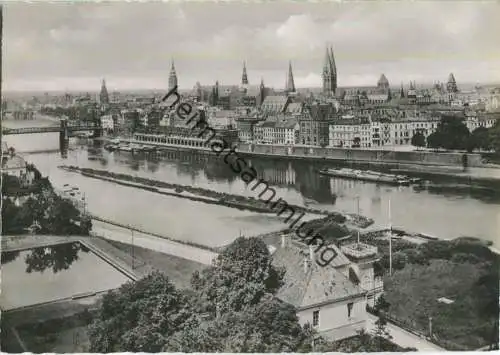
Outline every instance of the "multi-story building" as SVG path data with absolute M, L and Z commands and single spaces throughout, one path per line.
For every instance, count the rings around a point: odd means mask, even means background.
M 472 132 L 479 127 L 490 128 L 494 126 L 496 122 L 500 119 L 500 113 L 483 113 L 471 112 L 466 115 L 465 123 L 470 132 Z
M 371 130 L 371 123 L 369 119 L 356 118 L 353 116 L 343 116 L 343 117 L 330 123 L 329 128 L 329 146 L 336 147 L 354 148 L 365 147 L 371 147 L 372 143 Z
M 280 120 L 269 120 L 260 122 L 254 125 L 254 132 L 253 136 L 254 138 L 253 142 L 259 144 L 293 145 L 297 144 L 299 132 L 299 125 L 297 121 L 297 118 L 288 116 L 286 119 Z
M 302 113 L 298 116 L 299 128 L 299 140 L 298 144 L 304 145 L 323 146 L 328 146 L 329 142 L 329 124 L 335 117 L 335 107 L 330 104 L 324 104 L 314 103 L 305 107 Z
M 235 119 L 238 135 L 240 141 L 246 143 L 250 143 L 254 142 L 254 126 L 262 120 L 255 112 L 252 114 L 246 113 Z

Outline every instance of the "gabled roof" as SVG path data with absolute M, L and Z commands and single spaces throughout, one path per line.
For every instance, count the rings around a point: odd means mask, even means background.
M 278 107 L 280 112 L 281 110 L 282 112 L 285 108 L 285 107 L 288 102 L 289 98 L 286 96 L 279 95 L 275 95 L 275 96 L 266 96 L 262 104 L 262 109 L 265 110 L 270 106 L 274 108 L 274 107 Z
M 309 259 L 309 251 L 300 248 L 290 242 L 287 246 L 278 248 L 273 255 L 273 264 L 286 267 L 286 273 L 284 279 L 284 284 L 277 293 L 276 296 L 282 300 L 293 305 L 299 309 L 309 308 L 322 303 L 331 303 L 345 299 L 358 297 L 364 295 L 366 291 L 354 284 L 339 271 L 330 265 L 322 267 L 315 263 L 308 263 L 307 272 L 304 266 L 304 260 Z
M 297 112 L 301 112 L 302 110 L 302 103 L 298 102 L 295 102 L 291 103 L 287 106 L 286 111 L 290 113 Z

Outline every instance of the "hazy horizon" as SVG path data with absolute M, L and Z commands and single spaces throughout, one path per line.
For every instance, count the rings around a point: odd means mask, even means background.
M 242 64 L 245 60 L 250 84 L 259 84 L 262 77 L 267 87 L 284 88 L 289 61 L 292 62 L 296 87 L 303 88 L 320 87 L 326 43 L 333 45 L 337 67 L 339 87 L 375 85 L 381 74 L 385 74 L 394 89 L 411 81 L 426 85 L 437 81 L 446 82 L 450 72 L 454 73 L 458 85 L 491 84 L 500 82 L 500 49 L 495 35 L 500 32 L 500 2 L 462 2 L 424 1 L 415 2 L 253 3 L 88 3 L 78 4 L 44 3 L 4 3 L 3 45 L 4 49 L 4 67 L 3 90 L 9 92 L 94 92 L 99 90 L 101 79 L 105 77 L 109 91 L 123 91 L 164 90 L 168 85 L 171 59 L 174 58 L 180 89 L 191 89 L 198 80 L 203 85 L 213 85 L 217 79 L 222 85 L 238 85 L 241 80 Z

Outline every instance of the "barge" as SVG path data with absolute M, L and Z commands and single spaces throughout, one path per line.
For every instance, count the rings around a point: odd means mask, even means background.
M 319 170 L 319 174 L 329 176 L 370 182 L 381 183 L 396 185 L 404 185 L 406 186 L 412 184 L 419 183 L 421 179 L 413 179 L 409 177 L 404 175 L 400 175 L 388 174 L 372 171 L 367 171 L 357 170 L 345 168 L 341 168 L 335 169 L 330 168 L 326 169 Z

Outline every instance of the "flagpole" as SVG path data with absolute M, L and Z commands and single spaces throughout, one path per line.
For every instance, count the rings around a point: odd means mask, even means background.
M 357 213 L 359 219 L 360 217 L 360 198 L 361 197 L 357 196 Z M 358 247 L 360 243 L 360 232 L 358 228 L 357 241 Z
M 391 201 L 389 197 L 388 209 L 389 223 L 389 274 L 391 277 L 392 273 L 392 230 L 391 211 Z

